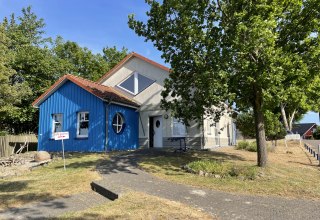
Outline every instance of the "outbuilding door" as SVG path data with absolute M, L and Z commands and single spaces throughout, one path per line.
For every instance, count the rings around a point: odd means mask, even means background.
M 155 148 L 159 148 L 163 147 L 163 142 L 162 144 L 163 139 L 162 130 L 163 125 L 162 124 L 162 116 L 156 116 L 154 117 L 153 118 L 153 145 Z

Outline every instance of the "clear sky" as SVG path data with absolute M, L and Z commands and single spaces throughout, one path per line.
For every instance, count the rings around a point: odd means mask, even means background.
M 34 11 L 38 17 L 43 18 L 46 24 L 45 30 L 47 35 L 54 38 L 59 35 L 66 40 L 74 41 L 81 45 L 89 48 L 95 53 L 101 53 L 103 47 L 110 46 L 117 46 L 117 48 L 126 47 L 130 52 L 134 51 L 166 66 L 170 67 L 170 64 L 165 64 L 161 57 L 161 53 L 154 48 L 151 42 L 146 43 L 142 37 L 138 37 L 127 25 L 128 17 L 129 14 L 135 14 L 137 19 L 145 21 L 147 18 L 146 13 L 148 6 L 144 0 L 54 0 L 0 0 L 0 19 L 13 13 L 20 16 L 22 8 L 31 5 Z M 314 122 L 320 125 L 318 113 L 310 112 L 302 119 L 301 123 L 305 123 Z

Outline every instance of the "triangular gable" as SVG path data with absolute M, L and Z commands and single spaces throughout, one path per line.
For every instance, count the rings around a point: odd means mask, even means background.
M 143 56 L 134 52 L 133 52 L 129 54 L 114 67 L 110 70 L 97 81 L 100 85 L 102 83 L 111 76 L 118 70 L 126 63 L 133 58 L 137 58 L 142 60 L 165 71 L 170 72 L 170 70 L 169 68 L 162 65 Z

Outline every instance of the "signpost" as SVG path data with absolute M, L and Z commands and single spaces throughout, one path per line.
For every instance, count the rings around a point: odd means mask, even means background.
M 57 132 L 55 133 L 54 134 L 54 139 L 57 140 L 61 140 L 62 142 L 62 149 L 64 164 L 64 170 L 66 170 L 65 162 L 64 149 L 64 144 L 63 140 L 65 139 L 69 139 L 69 132 Z

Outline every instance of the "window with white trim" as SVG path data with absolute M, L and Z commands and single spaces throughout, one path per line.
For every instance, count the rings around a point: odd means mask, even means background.
M 172 136 L 177 137 L 185 137 L 186 135 L 186 127 L 184 123 L 180 121 L 178 120 L 180 119 L 174 118 L 173 119 Z
M 134 95 L 136 95 L 141 92 L 155 82 L 155 81 L 137 72 L 135 72 L 117 86 L 120 87 L 120 88 Z
M 123 130 L 124 126 L 124 119 L 121 113 L 116 113 L 113 118 L 112 123 L 112 125 L 114 132 L 118 134 Z
M 58 132 L 62 132 L 63 126 L 62 127 L 63 123 L 63 114 L 52 114 L 52 136 L 54 136 L 54 133 Z
M 89 112 L 78 112 L 77 119 L 77 137 L 88 137 L 89 123 Z
M 207 119 L 207 134 L 210 135 L 212 134 L 211 129 L 212 131 L 211 126 L 211 120 L 209 119 Z
M 220 146 L 220 126 L 218 122 L 215 124 L 215 140 L 216 146 Z

